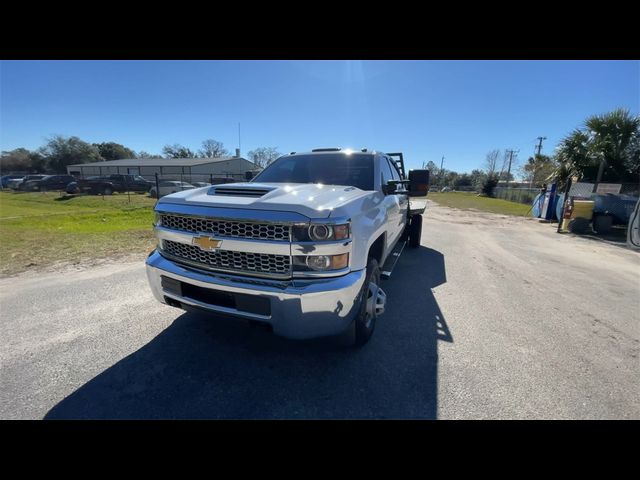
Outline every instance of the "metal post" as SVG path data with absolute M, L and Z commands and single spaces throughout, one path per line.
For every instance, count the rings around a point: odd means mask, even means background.
M 567 181 L 567 185 L 565 187 L 563 206 L 561 210 L 560 218 L 558 220 L 558 224 L 557 233 L 560 233 L 564 215 L 565 210 L 568 200 L 568 194 L 570 190 L 572 183 L 572 179 L 570 176 Z
M 156 192 L 156 198 L 159 199 L 160 197 L 158 173 L 156 171 L 155 174 Z
M 131 203 L 130 198 L 130 189 L 128 183 L 128 175 L 129 174 L 125 175 L 125 187 L 127 190 L 128 199 L 128 203 Z
M 604 169 L 606 165 L 606 161 L 604 157 L 604 155 L 602 155 L 597 176 L 597 178 L 594 186 L 593 193 L 597 192 L 598 186 L 601 181 Z

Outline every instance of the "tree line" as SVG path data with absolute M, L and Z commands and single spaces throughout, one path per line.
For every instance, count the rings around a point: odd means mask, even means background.
M 22 147 L 9 151 L 2 151 L 0 155 L 0 172 L 54 173 L 65 173 L 67 165 L 124 159 L 143 158 L 217 158 L 229 156 L 230 152 L 224 147 L 223 143 L 214 139 L 207 139 L 202 142 L 201 148 L 197 150 L 178 144 L 168 144 L 163 147 L 162 154 L 154 154 L 144 151 L 137 151 L 115 142 L 89 143 L 82 140 L 76 136 L 67 137 L 59 135 L 55 135 L 46 140 L 45 144 L 33 151 Z M 276 147 L 260 147 L 248 152 L 247 158 L 255 163 L 259 168 L 263 168 L 281 155 Z
M 569 178 L 575 176 L 581 181 L 590 182 L 633 183 L 640 184 L 640 116 L 631 114 L 628 110 L 620 108 L 607 113 L 589 116 L 581 126 L 574 129 L 562 139 L 552 155 L 536 154 L 530 157 L 519 167 L 514 160 L 510 170 L 518 172 L 523 181 L 535 188 L 541 187 L 544 183 L 556 182 L 559 188 L 563 188 Z M 514 180 L 513 174 L 508 171 L 509 154 L 507 150 L 494 149 L 486 154 L 482 168 L 476 169 L 469 173 L 460 173 L 446 169 L 440 170 L 434 162 L 429 162 L 424 166 L 431 171 L 432 184 L 457 189 L 472 187 L 480 192 L 491 196 L 499 181 Z

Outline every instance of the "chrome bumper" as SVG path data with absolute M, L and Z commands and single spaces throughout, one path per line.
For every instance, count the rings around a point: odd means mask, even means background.
M 294 339 L 304 339 L 339 334 L 349 326 L 357 313 L 359 304 L 359 294 L 365 279 L 365 270 L 355 271 L 340 277 L 305 280 L 272 280 L 252 278 L 206 272 L 177 264 L 168 260 L 155 251 L 148 258 L 146 262 L 147 276 L 154 295 L 160 302 L 167 303 L 167 298 L 191 306 L 222 314 L 269 323 L 272 327 L 275 334 Z M 234 294 L 241 294 L 268 298 L 270 305 L 270 314 L 264 315 L 243 311 L 233 308 L 205 303 L 190 297 L 176 294 L 168 291 L 162 285 L 162 276 L 198 287 Z

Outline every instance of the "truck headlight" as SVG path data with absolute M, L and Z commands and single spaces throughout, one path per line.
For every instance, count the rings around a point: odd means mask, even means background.
M 161 224 L 162 215 L 158 212 L 156 212 L 158 211 L 154 212 L 154 226 L 160 226 Z
M 308 230 L 309 238 L 313 241 L 321 241 L 330 240 L 333 235 L 333 230 L 331 226 L 319 224 L 320 225 L 314 225 L 310 226 Z
M 348 223 L 344 224 L 334 225 L 318 223 L 303 226 L 299 225 L 293 227 L 293 237 L 294 241 L 311 241 L 315 242 L 328 241 L 333 241 L 347 239 L 350 237 L 350 229 Z
M 341 270 L 347 267 L 349 263 L 349 256 L 348 252 L 343 254 L 335 255 L 320 255 L 298 256 L 294 256 L 293 259 L 294 270 L 299 271 L 307 271 L 311 270 L 316 271 L 326 271 Z

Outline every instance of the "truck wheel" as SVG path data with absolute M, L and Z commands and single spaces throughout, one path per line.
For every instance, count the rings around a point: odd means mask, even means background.
M 113 191 L 110 187 L 105 187 L 103 190 L 103 195 L 112 195 Z
M 416 248 L 420 246 L 422 229 L 422 215 L 414 215 L 411 219 L 409 230 L 409 247 Z
M 596 215 L 593 220 L 593 229 L 596 233 L 601 234 L 606 234 L 611 232 L 613 221 L 613 217 L 610 215 Z
M 380 287 L 380 272 L 377 260 L 370 258 L 368 262 L 365 281 L 361 293 L 361 302 L 358 315 L 354 321 L 355 338 L 354 339 L 354 346 L 360 347 L 367 343 L 371 337 L 374 331 L 377 317 L 384 312 L 386 300 L 386 295 Z

